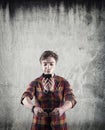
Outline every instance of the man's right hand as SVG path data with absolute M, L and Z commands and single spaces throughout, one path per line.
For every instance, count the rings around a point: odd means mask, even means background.
M 45 91 L 49 91 L 49 84 L 48 79 L 43 78 L 42 81 L 43 86 Z
M 34 113 L 37 117 L 38 115 L 38 113 L 40 113 L 44 112 L 42 108 L 38 107 L 35 107 L 34 109 Z

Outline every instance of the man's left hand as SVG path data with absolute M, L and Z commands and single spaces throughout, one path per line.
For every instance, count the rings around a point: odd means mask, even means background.
M 60 108 L 55 108 L 52 112 L 56 113 L 54 114 L 59 114 L 59 116 L 63 116 L 62 115 L 64 112 L 63 108 L 59 107 Z

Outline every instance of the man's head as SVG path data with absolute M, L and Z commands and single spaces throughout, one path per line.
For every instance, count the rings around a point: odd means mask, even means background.
M 42 54 L 40 58 L 40 62 L 42 66 L 43 72 L 43 73 L 48 74 L 53 74 L 55 67 L 56 64 L 58 60 L 58 55 L 52 51 L 48 50 L 46 52 L 45 50 Z

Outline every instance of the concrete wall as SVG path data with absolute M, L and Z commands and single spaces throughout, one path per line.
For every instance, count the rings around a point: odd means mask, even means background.
M 28 9 L 24 11 L 21 7 L 17 10 L 15 15 L 12 20 L 10 18 L 8 5 L 6 8 L 5 13 L 1 7 L 0 12 L 0 130 L 29 130 L 31 125 L 32 119 L 32 113 L 27 109 L 23 107 L 20 103 L 20 99 L 22 94 L 26 89 L 30 81 L 31 81 L 42 73 L 41 67 L 39 63 L 39 58 L 42 52 L 48 49 L 55 51 L 59 56 L 59 61 L 56 70 L 56 74 L 60 75 L 64 77 L 70 82 L 73 87 L 78 102 L 74 109 L 70 110 L 66 113 L 70 130 L 103 130 L 103 125 L 105 121 L 105 84 L 104 86 L 105 78 L 105 49 L 104 51 L 105 43 L 105 11 L 103 10 L 100 12 L 97 8 L 93 8 L 90 13 L 86 11 L 85 7 L 78 6 L 77 5 L 75 11 L 74 8 L 69 9 L 68 14 L 65 10 L 63 4 L 61 4 L 58 12 L 56 6 L 42 9 L 35 7 L 30 10 Z

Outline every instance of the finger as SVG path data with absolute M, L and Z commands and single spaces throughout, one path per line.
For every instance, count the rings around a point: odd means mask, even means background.
M 55 83 L 51 80 L 49 80 L 49 84 L 52 85 Z
M 52 84 L 48 83 L 47 86 L 48 89 L 52 88 Z
M 48 82 L 46 81 L 48 80 L 42 80 L 43 87 L 44 86 L 46 86 Z
M 48 89 L 49 85 L 48 81 L 47 83 L 44 83 L 43 85 L 45 89 Z
M 49 82 L 53 84 L 54 84 L 54 79 L 50 79 Z
M 41 113 L 42 111 L 43 113 L 43 109 L 41 108 L 37 111 Z
M 54 83 L 50 82 L 49 81 L 49 86 L 50 88 L 54 87 Z
M 42 82 L 45 82 L 45 84 L 48 80 L 48 78 L 45 79 L 44 77 L 42 80 Z
M 57 114 L 55 115 L 60 115 L 59 109 L 57 107 L 55 113 Z
M 58 116 L 57 115 L 59 116 L 59 112 L 56 110 L 53 111 L 49 114 L 54 115 Z
M 43 77 L 42 82 L 45 82 L 45 78 L 44 79 Z
M 45 112 L 44 111 L 41 107 L 41 112 Z
M 42 83 L 44 87 L 45 84 L 45 80 L 43 78 Z
M 50 86 L 51 85 L 48 81 L 46 84 L 46 86 Z
M 52 80 L 47 81 L 51 84 L 52 84 Z
M 48 79 L 49 78 L 45 79 L 45 83 L 46 83 L 50 80 Z
M 44 89 L 48 91 L 48 86 L 44 86 Z
M 51 78 L 48 80 L 53 81 L 54 81 L 54 78 Z
M 45 85 L 45 87 L 48 87 L 49 85 L 48 81 Z
M 52 112 L 57 112 L 58 111 L 56 107 Z

